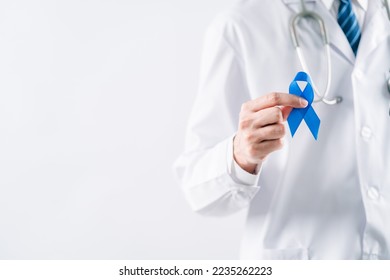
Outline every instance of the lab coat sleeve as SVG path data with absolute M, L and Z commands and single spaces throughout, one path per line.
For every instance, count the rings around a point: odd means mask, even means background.
M 193 210 L 203 214 L 212 215 L 227 215 L 247 207 L 259 189 L 256 178 L 249 179 L 250 185 L 232 176 L 232 143 L 237 127 L 241 104 L 251 99 L 249 93 L 245 78 L 244 65 L 238 50 L 238 44 L 240 36 L 235 20 L 231 17 L 226 15 L 220 15 L 211 25 L 206 33 L 202 60 L 199 91 L 190 117 L 186 135 L 186 143 L 184 152 L 175 163 L 174 168 L 176 175 Z

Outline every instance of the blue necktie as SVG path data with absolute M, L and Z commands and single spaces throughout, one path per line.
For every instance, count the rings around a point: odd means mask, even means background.
M 340 3 L 338 15 L 338 22 L 340 26 L 344 32 L 348 40 L 355 55 L 356 55 L 361 36 L 360 28 L 356 17 L 353 11 L 352 7 L 351 0 L 340 0 Z

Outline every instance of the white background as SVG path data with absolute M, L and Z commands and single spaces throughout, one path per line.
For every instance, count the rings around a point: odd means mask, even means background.
M 183 148 L 185 126 L 196 92 L 203 33 L 215 14 L 233 1 L 219 0 L 164 0 L 92 0 L 42 1 L 15 0 L 1 2 L 0 15 L 0 259 L 237 259 L 245 212 L 226 218 L 205 218 L 192 213 L 173 177 L 172 164 Z

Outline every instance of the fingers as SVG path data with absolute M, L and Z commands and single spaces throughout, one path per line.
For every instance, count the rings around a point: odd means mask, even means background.
M 293 108 L 305 108 L 309 103 L 304 99 L 291 94 L 281 93 L 271 93 L 243 104 L 240 112 L 238 130 L 233 143 L 233 155 L 235 160 L 242 168 L 248 172 L 253 172 L 254 168 L 271 153 L 283 147 L 283 139 L 286 133 L 286 129 L 284 123 L 291 112 Z
M 286 121 L 289 115 L 293 109 L 293 107 L 289 107 L 288 106 L 284 107 L 281 109 L 283 117 L 283 121 Z
M 280 123 L 276 123 L 278 124 L 269 125 L 255 130 L 250 132 L 245 135 L 245 140 L 249 143 L 253 144 L 257 144 L 264 141 L 274 140 L 279 139 L 284 137 L 286 133 L 286 130 L 284 124 Z
M 251 128 L 250 134 L 252 137 L 252 142 L 260 142 L 264 140 L 271 140 L 280 138 L 285 136 L 285 127 L 283 123 L 285 120 L 283 111 L 291 111 L 290 107 L 281 108 L 277 107 L 268 108 L 252 114 L 248 119 L 243 119 L 241 124 L 241 128 Z
M 275 107 L 271 108 L 267 108 L 263 110 L 261 110 L 255 113 L 254 113 L 253 119 L 254 117 L 253 127 L 258 128 L 271 124 L 278 123 L 282 123 L 284 120 L 282 109 L 279 107 Z
M 293 107 L 285 106 L 287 107 L 277 107 L 267 108 L 259 111 L 255 113 L 254 117 L 255 121 L 253 123 L 254 127 L 258 128 L 267 125 L 275 123 L 281 123 L 286 121 L 289 115 L 293 109 Z
M 283 139 L 274 139 L 276 140 L 272 140 L 264 141 L 253 146 L 251 152 L 251 156 L 254 158 L 259 158 L 260 160 L 264 160 L 268 155 L 275 151 L 279 150 L 283 148 Z
M 255 136 L 258 140 L 257 142 L 259 143 L 264 141 L 273 140 L 279 139 L 284 137 L 286 133 L 286 130 L 284 125 L 280 123 L 272 125 L 269 125 L 257 130 L 254 134 Z
M 296 108 L 304 108 L 309 104 L 305 99 L 292 94 L 282 93 L 278 93 L 274 92 L 276 93 L 271 93 L 260 97 L 256 99 L 244 104 L 248 109 L 255 112 L 263 109 L 278 106 L 286 106 Z
M 279 150 L 283 148 L 283 139 L 278 139 L 274 140 L 264 141 L 259 144 L 258 145 L 259 149 L 265 151 L 269 152 L 267 153 L 269 154 L 275 151 Z
M 276 107 L 268 108 L 255 112 L 255 117 L 254 126 L 258 128 L 267 125 L 275 123 L 281 123 L 286 121 L 289 115 L 293 109 L 293 107 L 285 106 L 287 107 Z

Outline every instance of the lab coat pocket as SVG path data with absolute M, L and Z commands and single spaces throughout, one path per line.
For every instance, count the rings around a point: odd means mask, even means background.
M 308 260 L 309 256 L 308 249 L 302 248 L 290 248 L 288 249 L 262 249 L 259 253 L 258 259 L 275 260 Z

